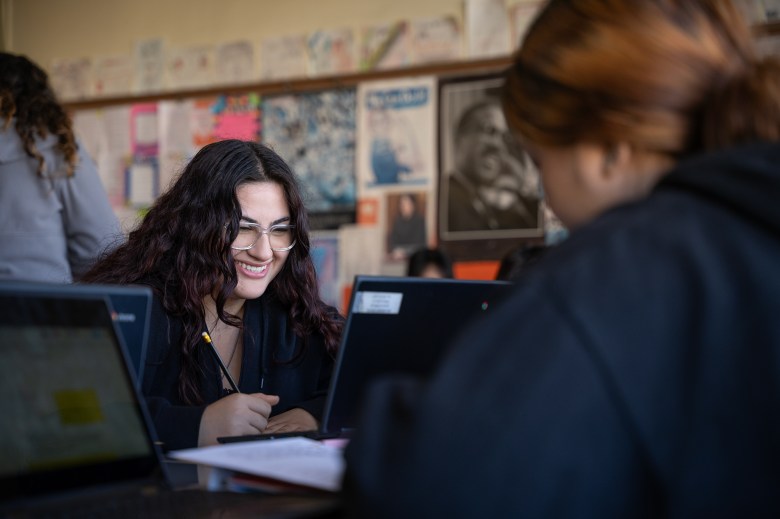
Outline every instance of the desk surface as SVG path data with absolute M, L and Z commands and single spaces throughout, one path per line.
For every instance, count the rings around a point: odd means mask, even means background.
M 342 516 L 342 511 L 340 497 L 336 495 L 314 493 L 310 494 L 284 494 L 274 495 L 257 493 L 257 507 L 252 506 L 250 515 L 255 517 L 279 519 L 306 518 L 335 519 Z M 173 460 L 166 460 L 165 464 L 171 482 L 175 488 L 190 488 L 200 486 L 198 465 L 180 462 Z M 204 477 L 201 470 L 200 479 Z M 235 517 L 243 515 L 239 513 Z

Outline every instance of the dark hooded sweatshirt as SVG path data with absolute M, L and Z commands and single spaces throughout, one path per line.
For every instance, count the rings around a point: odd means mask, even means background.
M 518 279 L 514 292 L 481 328 L 470 327 L 459 337 L 439 371 L 427 385 L 411 380 L 384 380 L 373 385 L 357 434 L 347 449 L 346 502 L 356 517 L 780 517 L 780 145 L 752 146 L 684 160 L 644 200 L 612 210 L 574 233 Z

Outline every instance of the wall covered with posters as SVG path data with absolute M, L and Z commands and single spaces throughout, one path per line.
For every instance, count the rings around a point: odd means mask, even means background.
M 345 291 L 356 274 L 403 275 L 408 254 L 420 246 L 440 247 L 455 259 L 457 277 L 492 277 L 503 254 L 520 243 L 555 241 L 566 234 L 543 203 L 538 174 L 523 150 L 509 137 L 497 100 L 502 83 L 500 72 L 542 2 L 535 0 L 351 0 L 267 2 L 248 0 L 187 0 L 119 2 L 88 0 L 54 3 L 47 0 L 1 0 L 4 48 L 26 54 L 46 67 L 61 98 L 70 108 L 78 135 L 99 166 L 101 177 L 126 230 L 130 229 L 200 147 L 221 138 L 255 139 L 273 147 L 300 175 L 315 231 L 313 252 L 325 299 L 343 309 Z M 777 2 L 741 0 L 747 14 L 758 25 L 777 16 Z M 777 31 L 766 31 L 761 40 L 768 52 L 777 52 Z M 449 63 L 465 63 L 462 67 L 441 67 Z

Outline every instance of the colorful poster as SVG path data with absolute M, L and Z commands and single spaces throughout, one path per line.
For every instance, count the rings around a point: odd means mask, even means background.
M 132 106 L 130 113 L 131 148 L 133 156 L 138 157 L 157 157 L 159 145 L 158 137 L 157 103 L 144 103 Z
M 417 78 L 363 83 L 358 88 L 358 130 L 357 165 L 358 193 L 360 200 L 373 200 L 372 219 L 361 213 L 361 222 L 373 221 L 371 228 L 380 238 L 382 274 L 397 275 L 413 250 L 434 242 L 435 203 L 433 204 L 437 170 L 436 143 L 436 80 L 433 76 Z
M 212 109 L 214 116 L 214 124 L 213 133 L 216 139 L 237 139 L 255 141 L 260 137 L 260 96 L 256 94 L 241 94 L 239 95 L 223 95 L 218 97 Z
M 419 78 L 363 83 L 358 88 L 358 136 L 357 161 L 359 194 L 372 189 L 394 186 L 432 186 L 436 171 L 436 138 L 435 134 L 436 80 L 432 77 Z
M 213 109 L 217 102 L 217 97 L 208 97 L 204 98 L 195 99 L 192 104 L 190 114 L 190 124 L 191 134 L 196 151 L 202 147 L 217 140 L 214 134 L 216 116 Z
M 341 289 L 338 277 L 339 271 L 339 236 L 337 232 L 331 231 L 324 232 L 320 231 L 312 234 L 311 247 L 311 256 L 314 263 L 318 279 L 320 296 L 323 301 L 337 308 L 341 308 Z
M 262 102 L 262 139 L 286 160 L 302 181 L 307 209 L 312 213 L 312 224 L 314 228 L 334 228 L 354 220 L 356 194 L 355 167 L 356 94 L 354 88 L 307 94 L 265 97 Z

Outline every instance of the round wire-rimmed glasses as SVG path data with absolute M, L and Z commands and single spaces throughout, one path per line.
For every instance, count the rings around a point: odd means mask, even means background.
M 253 248 L 257 243 L 263 234 L 267 235 L 269 240 L 271 250 L 277 252 L 282 252 L 289 251 L 295 246 L 296 242 L 293 238 L 292 230 L 296 227 L 291 224 L 283 224 L 273 225 L 266 229 L 259 224 L 245 221 L 239 222 L 239 230 L 238 235 L 231 246 L 233 250 L 245 251 Z

